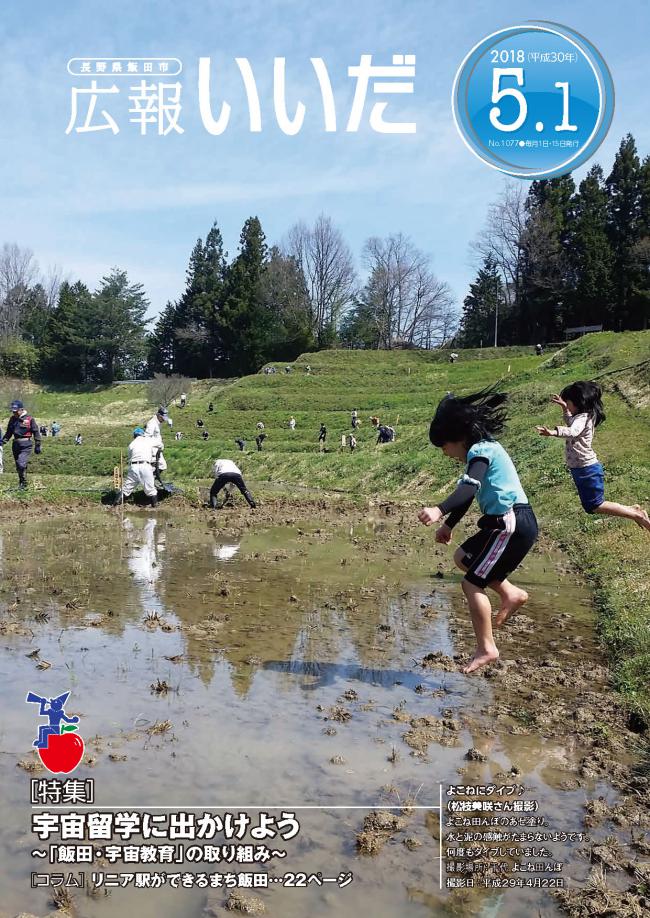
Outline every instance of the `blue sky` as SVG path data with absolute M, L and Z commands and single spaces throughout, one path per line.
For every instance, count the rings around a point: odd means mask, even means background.
M 192 0 L 112 0 L 109 4 L 76 0 L 5 0 L 2 7 L 0 70 L 0 186 L 2 198 L 0 240 L 32 248 L 42 268 L 58 264 L 68 276 L 94 285 L 114 264 L 126 269 L 131 279 L 144 283 L 153 314 L 182 291 L 189 252 L 198 236 L 204 236 L 216 218 L 230 253 L 235 254 L 241 225 L 250 214 L 259 215 L 269 243 L 279 241 L 294 222 L 327 212 L 342 230 L 358 261 L 365 238 L 402 231 L 431 256 L 436 273 L 450 284 L 460 305 L 475 271 L 467 246 L 482 225 L 488 204 L 500 193 L 504 178 L 473 157 L 456 133 L 449 102 L 455 71 L 470 48 L 486 34 L 529 19 L 551 19 L 577 29 L 596 45 L 611 69 L 617 94 L 613 127 L 595 159 L 608 171 L 621 137 L 631 130 L 643 154 L 650 152 L 649 77 L 650 4 L 642 0 L 612 4 L 601 2 L 449 2 L 445 0 L 290 2 L 286 0 Z M 138 126 L 128 123 L 128 77 L 116 79 L 122 93 L 102 103 L 120 124 L 120 133 L 64 134 L 70 117 L 71 87 L 87 85 L 87 79 L 70 77 L 65 68 L 70 57 L 178 57 L 183 63 L 182 134 L 140 136 Z M 366 125 L 355 135 L 344 131 L 355 87 L 346 70 L 368 52 L 376 63 L 389 63 L 394 52 L 417 55 L 414 95 L 391 98 L 386 116 L 418 122 L 416 135 L 378 135 Z M 308 106 L 304 125 L 296 137 L 285 136 L 275 123 L 272 86 L 273 58 L 286 56 L 289 107 L 300 99 Z M 231 124 L 221 137 L 206 133 L 198 112 L 197 71 L 200 56 L 211 57 L 214 113 L 224 98 L 232 105 Z M 319 86 L 308 59 L 323 57 L 334 88 L 339 128 L 335 134 L 323 133 Z M 247 57 L 256 75 L 264 128 L 259 135 L 248 131 L 248 108 L 235 57 Z

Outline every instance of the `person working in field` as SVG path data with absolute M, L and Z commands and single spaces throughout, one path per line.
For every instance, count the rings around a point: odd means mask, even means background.
M 538 532 L 537 522 L 510 456 L 495 438 L 503 431 L 507 418 L 503 405 L 507 395 L 488 389 L 463 397 L 447 396 L 440 402 L 430 427 L 429 440 L 447 456 L 465 464 L 465 471 L 455 491 L 437 506 L 423 508 L 417 517 L 425 526 L 442 523 L 436 532 L 436 541 L 443 544 L 450 543 L 453 528 L 467 511 L 475 496 L 483 514 L 478 524 L 479 531 L 463 542 L 454 555 L 455 564 L 465 573 L 462 587 L 468 603 L 477 644 L 474 656 L 462 672 L 470 673 L 496 660 L 499 655 L 493 636 L 490 600 L 485 591 L 488 586 L 500 597 L 500 606 L 494 622 L 499 627 L 528 600 L 528 594 L 508 581 L 509 575 L 521 564 L 536 540 Z
M 218 503 L 217 498 L 220 491 L 228 485 L 231 484 L 238 488 L 246 500 L 252 510 L 257 506 L 252 495 L 248 489 L 245 482 L 241 471 L 233 461 L 229 459 L 218 459 L 213 464 L 212 470 L 215 480 L 211 488 L 210 495 L 210 505 L 213 509 L 217 509 Z
M 125 499 L 130 496 L 138 486 L 142 487 L 146 496 L 149 497 L 152 508 L 156 507 L 158 502 L 157 489 L 154 481 L 155 447 L 151 437 L 146 436 L 144 428 L 136 427 L 133 432 L 133 438 L 128 448 L 128 455 L 129 469 L 123 483 L 121 491 L 116 496 L 115 505 L 122 504 Z
M 161 433 L 161 424 L 167 423 L 171 428 L 172 422 L 166 407 L 160 406 L 155 415 L 150 418 L 145 427 L 145 435 L 151 439 L 151 445 L 153 449 L 154 463 L 154 477 L 156 481 L 162 485 L 160 473 L 168 468 L 164 456 L 164 444 Z
M 584 510 L 588 513 L 594 513 L 630 519 L 642 528 L 650 531 L 650 518 L 646 510 L 637 504 L 630 506 L 605 500 L 604 485 L 604 471 L 592 446 L 595 430 L 606 418 L 602 402 L 602 390 L 596 383 L 589 381 L 577 381 L 565 387 L 559 395 L 554 395 L 551 400 L 562 409 L 565 424 L 550 428 L 543 426 L 537 426 L 539 434 L 546 437 L 557 437 L 565 440 L 565 460 L 574 482 Z

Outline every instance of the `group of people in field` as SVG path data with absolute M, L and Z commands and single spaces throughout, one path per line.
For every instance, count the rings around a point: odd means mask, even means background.
M 352 433 L 346 434 L 341 434 L 341 449 L 349 449 L 353 453 L 358 443 L 355 433 L 361 425 L 357 409 L 353 409 L 351 413 L 351 423 Z M 396 432 L 394 427 L 385 424 L 381 424 L 378 417 L 372 416 L 369 421 L 378 432 L 376 444 L 394 442 L 396 438 Z M 261 452 L 267 436 L 265 423 L 261 420 L 256 423 L 256 433 L 254 439 L 257 451 Z M 328 433 L 328 429 L 325 423 L 321 423 L 318 432 L 317 439 L 318 447 L 321 452 L 325 451 Z M 246 451 L 247 440 L 241 436 L 234 439 L 240 453 Z M 287 425 L 292 432 L 297 429 L 297 422 L 295 416 L 290 416 Z
M 498 440 L 507 422 L 506 395 L 493 387 L 461 397 L 448 393 L 439 403 L 429 428 L 429 442 L 465 467 L 454 491 L 435 506 L 422 508 L 417 517 L 425 526 L 437 525 L 435 540 L 442 544 L 450 544 L 454 528 L 476 499 L 482 513 L 477 531 L 456 548 L 453 560 L 464 574 L 462 588 L 467 600 L 476 639 L 476 652 L 463 671 L 469 674 L 499 658 L 492 627 L 501 627 L 528 599 L 528 593 L 508 579 L 529 553 L 539 534 L 537 521 L 512 459 Z M 593 446 L 595 431 L 605 419 L 601 389 L 594 381 L 575 381 L 551 398 L 562 412 L 562 422 L 554 427 L 536 426 L 539 435 L 565 441 L 565 460 L 585 512 L 625 518 L 650 531 L 650 516 L 639 504 L 628 505 L 605 499 L 604 472 Z M 135 427 L 128 451 L 128 470 L 114 503 L 120 504 L 139 487 L 156 507 L 159 487 L 164 487 L 160 475 L 166 468 L 162 427 L 172 424 L 167 408 L 162 405 L 144 426 Z M 0 445 L 11 442 L 20 488 L 26 488 L 26 471 L 31 454 L 41 452 L 41 432 L 38 424 L 18 399 L 10 404 L 12 413 Z M 209 504 L 216 510 L 220 491 L 229 486 L 238 488 L 252 510 L 257 505 L 235 461 L 222 457 L 214 462 Z M 395 435 L 373 415 L 370 422 L 379 432 L 378 442 L 390 442 Z M 494 618 L 486 589 L 493 591 L 500 601 Z M 258 449 L 262 448 L 265 426 L 261 420 L 256 425 Z M 357 408 L 351 413 L 352 438 L 360 424 Z M 320 424 L 319 443 L 324 445 L 328 432 L 325 424 Z M 292 431 L 297 425 L 292 415 L 288 424 Z M 241 450 L 245 441 L 237 440 Z

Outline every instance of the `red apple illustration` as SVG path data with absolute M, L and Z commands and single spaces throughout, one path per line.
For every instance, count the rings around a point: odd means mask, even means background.
M 53 773 L 68 773 L 74 770 L 81 760 L 84 752 L 84 740 L 75 732 L 69 731 L 61 734 L 50 734 L 47 738 L 47 747 L 38 749 L 39 756 L 44 766 Z

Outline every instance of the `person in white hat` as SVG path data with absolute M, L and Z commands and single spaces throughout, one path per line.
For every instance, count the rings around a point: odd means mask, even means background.
M 151 438 L 153 451 L 154 463 L 154 477 L 157 482 L 161 484 L 160 473 L 168 468 L 163 454 L 164 444 L 161 434 L 161 424 L 166 423 L 172 426 L 172 421 L 169 417 L 168 410 L 164 407 L 160 407 L 152 418 L 147 423 L 144 429 L 146 437 Z

